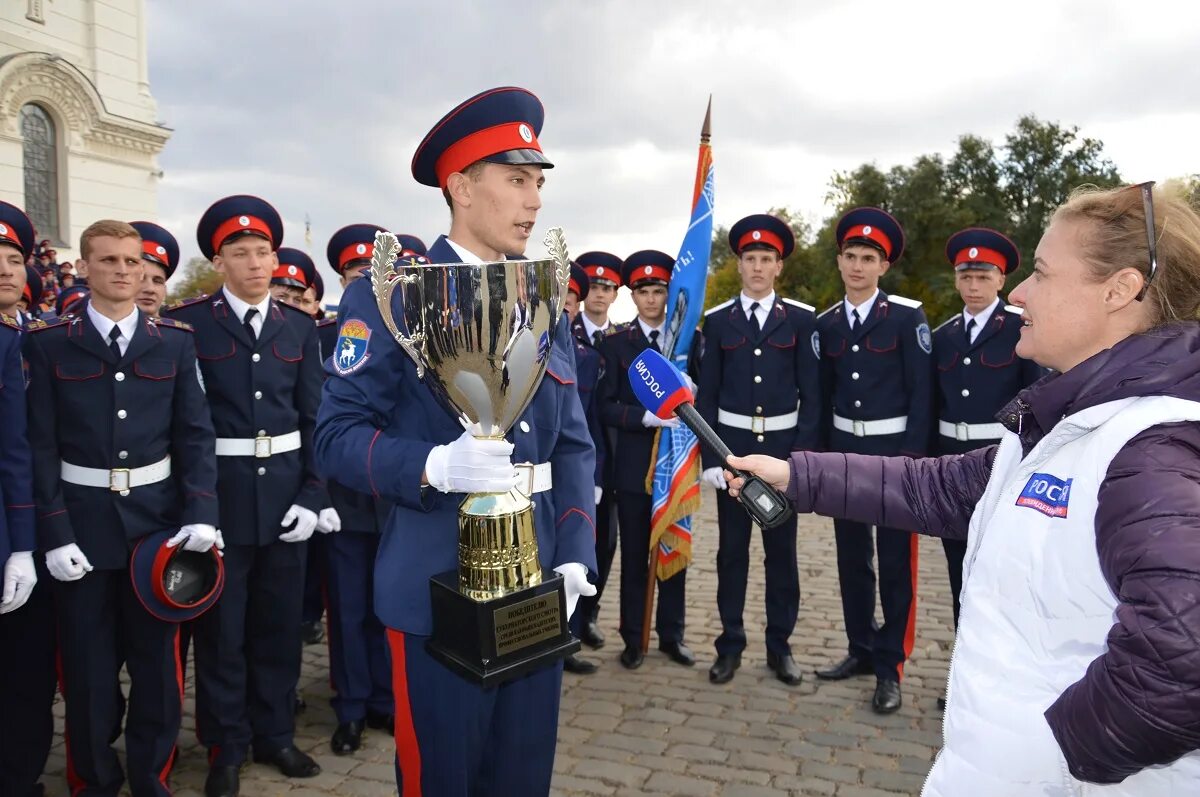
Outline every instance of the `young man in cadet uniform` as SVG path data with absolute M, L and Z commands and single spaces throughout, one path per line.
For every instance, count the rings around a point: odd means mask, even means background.
M 286 777 L 313 777 L 321 768 L 294 744 L 294 697 L 300 666 L 301 602 L 307 540 L 317 527 L 319 511 L 329 505 L 328 494 L 314 467 L 312 436 L 322 380 L 315 325 L 309 316 L 270 297 L 270 279 L 278 264 L 276 253 L 284 232 L 277 210 L 258 197 L 239 195 L 218 200 L 202 216 L 196 233 L 200 249 L 226 281 L 219 292 L 169 309 L 166 315 L 194 326 L 197 352 L 215 431 L 222 532 L 225 540 L 225 590 L 216 607 L 202 616 L 195 626 L 197 736 L 209 751 L 210 770 L 205 785 L 206 797 L 225 797 L 239 793 L 239 772 L 252 744 L 254 760 L 275 765 Z
M 130 224 L 140 234 L 142 241 L 144 268 L 144 275 L 136 299 L 138 307 L 151 318 L 159 317 L 166 298 L 167 282 L 176 270 L 179 260 L 179 249 L 177 240 L 169 231 L 153 222 L 136 221 Z
M 1007 276 L 1021 265 L 1018 248 L 1007 236 L 987 228 L 967 228 L 948 238 L 946 256 L 955 271 L 955 283 L 965 307 L 933 331 L 934 358 L 937 369 L 936 415 L 938 427 L 934 455 L 959 454 L 999 442 L 1004 430 L 994 417 L 1015 395 L 1047 372 L 1039 366 L 1014 354 L 1022 323 L 1020 308 L 1004 305 L 999 295 Z M 958 626 L 963 561 L 967 546 L 965 540 L 943 540 L 952 592 L 954 624 Z
M 606 640 L 598 625 L 599 605 L 616 551 L 618 534 L 612 451 L 614 432 L 599 421 L 599 398 L 592 398 L 596 409 L 589 423 L 597 453 L 596 486 L 596 552 L 598 571 L 595 595 L 580 598 L 580 626 L 577 635 L 583 643 L 594 649 L 602 648 Z M 621 284 L 622 259 L 610 253 L 589 250 L 575 260 L 585 271 L 589 283 L 582 310 L 573 321 L 572 328 L 577 340 L 599 353 L 600 342 L 614 328 L 608 317 L 608 311 Z M 603 358 L 599 363 L 603 372 Z
M 0 650 L 6 651 L 0 661 L 0 794 L 16 797 L 34 797 L 43 793 L 38 781 L 47 759 L 53 736 L 52 706 L 56 689 L 55 664 L 55 630 L 49 577 L 35 552 L 36 546 L 31 456 L 27 435 L 25 377 L 21 352 L 24 330 L 14 317 L 0 313 L 0 417 L 5 421 L 0 436 L 0 492 L 4 509 L 0 519 L 0 566 L 3 578 L 3 593 L 0 597 Z M 21 209 L 0 200 L 0 307 L 13 308 L 23 289 L 26 257 L 34 250 L 36 235 L 33 225 Z
M 30 333 L 25 352 L 29 365 L 30 436 L 40 545 L 55 586 L 62 687 L 66 704 L 67 772 L 72 793 L 117 794 L 125 777 L 112 743 L 126 706 L 119 687 L 120 668 L 125 665 L 132 683 L 124 725 L 129 786 L 133 795 L 170 795 L 168 783 L 182 711 L 178 625 L 156 617 L 134 594 L 129 568 L 130 553 L 139 539 L 165 529 L 179 529 L 169 542 L 195 552 L 220 547 L 213 430 L 198 377 L 192 333 L 186 324 L 149 317 L 135 306 L 144 271 L 142 240 L 134 228 L 120 221 L 98 221 L 83 232 L 79 247 L 91 291 L 82 308 Z
M 837 224 L 838 266 L 846 291 L 846 297 L 818 317 L 824 399 L 823 424 L 830 450 L 861 454 L 923 456 L 928 446 L 932 416 L 931 334 L 919 302 L 880 291 L 879 280 L 904 252 L 904 234 L 898 222 L 879 208 L 864 207 L 848 211 Z M 842 520 L 834 520 L 839 576 L 849 655 L 828 669 L 816 671 L 819 678 L 833 681 L 874 672 L 877 682 L 871 706 L 879 714 L 894 713 L 902 704 L 900 682 L 915 630 L 915 610 L 917 545 L 910 530 L 879 528 L 873 545 L 870 525 Z M 878 590 L 885 623 L 880 627 L 875 622 L 876 576 L 872 562 L 876 549 L 879 561 Z
M 819 344 L 813 307 L 775 295 L 775 282 L 795 244 L 789 225 L 769 215 L 759 214 L 740 219 L 729 231 L 729 245 L 737 257 L 742 286 L 741 295 L 706 312 L 696 408 L 733 451 L 764 454 L 785 459 L 791 451 L 816 449 L 820 438 Z M 748 573 L 751 519 L 739 503 L 727 495 L 722 464 L 716 455 L 702 446 L 703 481 L 716 489 L 719 533 L 717 602 L 723 629 L 715 644 L 717 657 L 708 674 L 712 683 L 730 682 L 739 666 L 746 641 L 743 619 Z M 794 517 L 784 525 L 762 532 L 766 572 L 767 664 L 779 680 L 791 686 L 801 683 L 802 675 L 791 654 L 790 637 L 798 617 L 799 587 L 796 548 L 796 521 Z
M 622 280 L 630 289 L 639 314 L 636 321 L 604 338 L 600 348 L 605 363 L 598 400 L 601 422 L 616 431 L 612 456 L 621 549 L 620 633 L 625 646 L 619 660 L 628 669 L 636 669 L 643 663 L 642 636 L 649 566 L 652 498 L 649 485 L 656 455 L 654 444 L 658 428 L 678 426 L 678 419 L 663 420 L 641 406 L 626 374 L 632 362 L 648 347 L 660 350 L 666 322 L 666 298 L 675 258 L 658 250 L 642 250 L 631 255 L 623 263 Z M 686 569 L 659 583 L 656 624 L 660 650 L 679 665 L 693 666 L 695 657 L 684 642 Z
M 508 440 L 477 440 L 438 404 L 416 374 L 415 366 L 383 323 L 369 280 L 361 279 L 348 286 L 340 308 L 339 340 L 352 343 L 348 355 L 331 357 L 317 437 L 322 471 L 394 504 L 385 524 L 376 560 L 375 610 L 387 628 L 393 673 L 397 783 L 401 795 L 543 795 L 549 792 L 555 747 L 562 666 L 557 662 L 494 688 L 483 689 L 437 662 L 424 649 L 433 624 L 429 587 L 430 576 L 457 568 L 458 508 L 464 493 L 507 491 L 515 486 L 531 492 L 541 564 L 564 575 L 568 613 L 574 610 L 579 595 L 593 591 L 586 577 L 595 570 L 592 480 L 594 453 L 576 390 L 571 338 L 565 316 L 555 328 L 545 376 Z M 417 182 L 441 189 L 451 209 L 451 230 L 428 250 L 432 263 L 477 263 L 523 255 L 539 210 L 543 170 L 551 165 L 536 140 L 544 117 L 540 101 L 523 88 L 497 88 L 472 97 L 447 114 L 420 143 L 411 167 Z M 518 473 L 513 461 L 535 463 Z M 468 344 L 487 352 L 479 338 Z M 398 316 L 402 297 L 393 298 Z

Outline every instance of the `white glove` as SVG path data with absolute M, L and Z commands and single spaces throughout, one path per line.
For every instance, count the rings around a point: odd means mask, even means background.
M 341 522 L 340 517 L 334 507 L 328 507 L 319 511 L 316 530 L 325 534 L 341 531 Z
M 674 428 L 679 425 L 679 421 L 677 417 L 673 417 L 665 420 L 660 418 L 649 410 L 645 410 L 642 420 L 643 426 L 649 428 L 665 427 L 666 428 Z
M 575 611 L 579 596 L 595 596 L 597 588 L 587 580 L 587 567 L 581 563 L 565 563 L 554 568 L 554 570 L 563 576 L 568 618 L 568 622 Z
M 312 535 L 318 523 L 318 514 L 304 507 L 293 504 L 283 518 L 280 525 L 284 528 L 295 521 L 295 527 L 279 536 L 279 540 L 290 543 L 307 541 Z
M 691 392 L 694 396 L 697 390 L 697 385 L 688 373 L 682 371 L 681 374 L 685 380 L 690 392 Z
M 94 569 L 77 544 L 71 542 L 70 544 L 53 549 L 46 553 L 46 563 L 48 571 L 57 580 L 66 582 L 80 579 Z
M 515 487 L 518 481 L 518 473 L 510 460 L 515 446 L 504 439 L 477 439 L 468 431 L 461 436 L 451 443 L 434 447 L 429 453 L 425 466 L 425 474 L 430 486 L 444 493 L 492 493 L 507 492 Z
M 21 607 L 28 599 L 37 581 L 32 552 L 26 551 L 12 552 L 5 565 L 3 576 L 3 594 L 0 600 L 0 614 L 11 612 Z
M 594 496 L 595 494 L 595 505 L 601 503 L 603 496 L 603 488 L 599 486 L 596 486 Z
M 184 550 L 204 553 L 208 551 L 216 544 L 219 550 L 224 548 L 223 540 L 219 536 L 219 532 L 214 526 L 206 524 L 188 524 L 181 527 L 178 533 L 169 539 L 166 543 L 167 547 L 173 547 L 182 543 Z
M 720 466 L 704 469 L 701 475 L 701 480 L 706 484 L 713 487 L 718 490 L 726 490 L 728 486 L 723 474 L 723 468 Z

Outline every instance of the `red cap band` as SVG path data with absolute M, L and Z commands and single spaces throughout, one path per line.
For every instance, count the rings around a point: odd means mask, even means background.
M 738 252 L 739 256 L 747 246 L 753 244 L 764 244 L 774 248 L 781 256 L 784 248 L 782 240 L 772 232 L 768 230 L 752 230 L 741 237 L 738 242 Z
M 885 254 L 885 257 L 890 259 L 892 251 L 892 242 L 881 230 L 871 225 L 859 225 L 849 229 L 843 238 L 843 243 L 851 239 L 858 238 L 862 238 L 870 240 L 878 244 Z
M 670 283 L 671 271 L 660 266 L 651 265 L 634 268 L 630 278 L 630 288 L 641 282 L 648 280 L 657 280 Z
M 63 304 L 62 312 L 65 314 L 75 305 L 84 299 L 86 294 L 81 291 L 77 291 L 69 296 Z
M 358 242 L 345 247 L 339 255 L 338 260 L 338 267 L 339 271 L 345 267 L 347 263 L 354 260 L 361 259 L 369 259 L 373 257 L 374 250 L 373 243 L 368 243 Z
M 166 268 L 168 266 L 166 250 L 162 245 L 150 240 L 142 239 L 143 257 L 156 263 Z
M 13 244 L 19 249 L 23 251 L 22 245 L 15 231 L 12 227 L 6 224 L 0 223 L 0 241 L 5 241 Z
M 232 236 L 240 232 L 251 232 L 262 236 L 274 247 L 275 243 L 272 237 L 270 229 L 266 222 L 254 216 L 240 215 L 231 218 L 219 226 L 214 233 L 211 241 L 213 250 L 218 251 L 223 243 Z
M 578 297 L 582 295 L 582 292 L 578 283 L 575 279 L 569 279 L 568 288 L 569 291 L 573 291 L 576 295 Z
M 585 266 L 586 273 L 592 281 L 608 282 L 617 287 L 620 287 L 622 283 L 620 272 L 616 269 L 600 266 Z
M 23 290 L 23 296 L 27 302 L 27 303 L 32 304 L 32 291 L 30 286 L 27 282 Z
M 446 149 L 436 161 L 435 168 L 439 186 L 444 188 L 450 175 L 486 157 L 511 150 L 522 149 L 531 149 L 541 152 L 541 148 L 531 126 L 524 122 L 510 122 L 478 131 L 465 137 Z
M 308 288 L 308 283 L 304 270 L 300 267 L 293 264 L 286 264 L 280 263 L 273 272 L 272 279 L 286 279 L 293 280 L 300 283 L 303 287 Z
M 1007 260 L 1000 252 L 986 247 L 970 247 L 962 250 L 957 254 L 954 263 L 955 268 L 964 263 L 986 263 L 996 267 L 1002 272 L 1006 272 Z

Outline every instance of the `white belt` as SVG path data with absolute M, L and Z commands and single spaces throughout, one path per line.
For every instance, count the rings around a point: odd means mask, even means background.
M 906 431 L 907 425 L 907 416 L 901 416 L 876 420 L 865 421 L 853 420 L 834 414 L 833 419 L 833 428 L 850 433 L 858 437 L 897 434 Z
M 217 456 L 239 456 L 261 458 L 267 458 L 275 455 L 297 450 L 301 447 L 301 436 L 298 430 L 281 435 L 273 436 L 260 435 L 254 438 L 216 438 L 215 452 Z
M 939 420 L 938 426 L 940 435 L 961 441 L 994 440 L 1002 438 L 1006 430 L 1001 423 L 982 423 L 978 424 L 954 423 Z
M 718 423 L 729 427 L 751 431 L 756 434 L 795 429 L 798 423 L 798 410 L 787 414 L 772 416 L 751 416 L 739 414 L 720 409 L 718 409 Z
M 552 489 L 552 468 L 550 462 L 535 465 L 531 463 L 516 463 L 519 479 L 516 489 L 528 497 L 534 494 Z
M 62 461 L 60 473 L 63 481 L 81 486 L 109 489 L 114 492 L 124 492 L 134 488 L 160 482 L 171 476 L 171 460 L 169 456 L 151 465 L 135 468 L 122 468 L 110 469 L 83 467 Z

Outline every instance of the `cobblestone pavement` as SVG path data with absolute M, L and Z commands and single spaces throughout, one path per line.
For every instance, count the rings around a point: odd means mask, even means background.
M 917 794 L 940 743 L 941 717 L 935 702 L 943 687 L 952 634 L 950 599 L 940 542 L 921 538 L 917 639 L 904 682 L 904 707 L 895 715 L 880 718 L 869 709 L 874 680 L 868 677 L 837 683 L 818 682 L 810 671 L 840 658 L 845 650 L 831 520 L 808 516 L 800 518 L 799 545 L 802 600 L 799 622 L 792 639 L 795 658 L 807 673 L 802 685 L 791 688 L 775 680 L 765 665 L 762 555 L 759 540 L 753 542 L 746 619 L 749 644 L 736 678 L 729 684 L 713 687 L 706 678 L 720 626 L 715 603 L 715 511 L 708 489 L 697 526 L 694 562 L 688 573 L 687 643 L 697 655 L 696 668 L 680 668 L 652 647 L 642 668 L 629 673 L 618 664 L 616 589 L 604 601 L 601 620 L 609 643 L 601 651 L 584 651 L 602 666 L 593 676 L 565 676 L 552 795 L 563 797 L 582 795 L 694 795 L 708 797 L 785 797 L 789 795 L 835 795 L 839 797 L 879 797 Z M 324 771 L 315 779 L 288 781 L 270 767 L 251 763 L 242 774 L 242 793 L 248 797 L 339 795 L 349 797 L 395 795 L 391 736 L 370 731 L 362 751 L 348 758 L 331 755 L 327 741 L 335 723 L 330 707 L 327 664 L 323 645 L 305 648 L 302 693 L 309 707 L 298 719 L 297 745 L 316 757 Z M 189 679 L 179 762 L 172 780 L 177 797 L 200 796 L 206 769 L 204 756 L 193 735 L 192 691 Z M 50 795 L 66 795 L 61 735 L 56 741 L 45 780 Z

